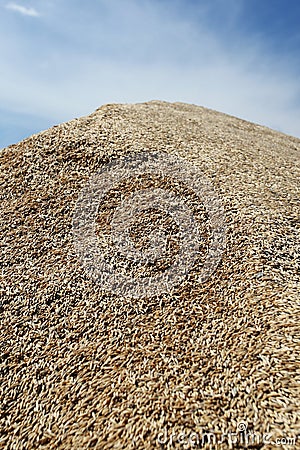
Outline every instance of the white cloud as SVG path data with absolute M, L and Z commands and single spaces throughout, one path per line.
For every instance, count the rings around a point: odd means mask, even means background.
M 0 103 L 2 108 L 12 112 L 34 116 L 57 122 L 88 114 L 103 103 L 122 102 L 131 103 L 155 99 L 192 103 L 204 106 L 269 126 L 300 137 L 300 91 L 298 78 L 289 55 L 284 59 L 265 52 L 263 44 L 258 36 L 242 39 L 222 38 L 218 29 L 208 26 L 206 12 L 199 12 L 199 21 L 187 17 L 180 8 L 170 8 L 171 3 L 151 0 L 100 0 L 83 9 L 78 1 L 68 0 L 51 0 L 43 3 L 43 34 L 33 28 L 19 32 L 0 18 L 0 41 L 8 44 L 0 48 L 1 71 L 0 76 Z M 233 21 L 238 21 L 238 13 L 232 8 L 234 17 Z M 214 0 L 222 5 L 224 0 Z
M 40 16 L 40 15 L 36 9 L 27 7 L 14 3 L 8 3 L 6 6 L 7 9 L 11 10 L 26 16 L 36 17 Z

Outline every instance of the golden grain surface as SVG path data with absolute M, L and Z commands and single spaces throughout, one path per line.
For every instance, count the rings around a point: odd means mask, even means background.
M 290 436 L 299 437 L 293 448 L 300 448 L 300 276 L 299 214 L 300 208 L 300 140 L 245 121 L 193 105 L 155 101 L 136 105 L 105 105 L 89 116 L 57 126 L 1 151 L 1 207 L 0 374 L 0 449 L 127 449 L 190 448 L 177 442 L 159 445 L 159 433 L 166 432 L 167 436 L 211 431 L 219 436 L 235 430 L 242 420 L 253 433 L 271 433 L 273 440 Z M 224 206 L 227 226 L 227 247 L 220 264 L 208 282 L 198 283 L 196 270 L 172 293 L 149 299 L 130 300 L 102 292 L 101 287 L 90 279 L 81 266 L 72 246 L 72 213 L 79 193 L 91 175 L 114 157 L 158 150 L 180 156 L 200 168 L 213 184 Z M 205 444 L 205 448 L 230 449 L 228 442 L 213 445 Z M 258 442 L 256 448 L 280 448 L 271 443 Z

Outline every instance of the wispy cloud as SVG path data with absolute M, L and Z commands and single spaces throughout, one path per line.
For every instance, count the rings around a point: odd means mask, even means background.
M 87 114 L 104 103 L 123 102 L 130 103 L 156 99 L 194 103 L 260 123 L 300 137 L 300 93 L 299 78 L 300 62 L 293 52 L 281 52 L 270 50 L 261 34 L 245 31 L 246 1 L 224 0 L 163 0 L 99 0 L 82 4 L 81 0 L 50 0 L 40 3 L 36 0 L 28 0 L 27 5 L 42 11 L 42 20 L 37 20 L 28 27 L 24 21 L 15 21 L 12 15 L 0 15 L 0 42 L 6 43 L 0 47 L 1 70 L 0 74 L 0 148 L 2 142 L 1 123 L 7 123 L 7 128 L 12 129 L 4 116 L 16 117 L 16 129 L 28 130 L 29 116 L 33 123 L 32 132 L 36 131 L 37 124 L 43 123 L 42 127 Z M 295 28 L 298 33 L 298 21 Z
M 26 16 L 37 17 L 41 16 L 40 15 L 37 10 L 33 8 L 27 7 L 14 3 L 8 3 L 5 8 L 16 12 Z

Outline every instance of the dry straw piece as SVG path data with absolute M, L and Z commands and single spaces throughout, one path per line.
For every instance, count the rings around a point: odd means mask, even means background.
M 1 151 L 1 296 L 0 449 L 67 449 L 242 448 L 250 446 L 252 434 L 254 448 L 272 449 L 286 443 L 286 448 L 300 448 L 300 341 L 299 218 L 300 140 L 245 121 L 197 106 L 155 101 L 136 105 L 105 105 L 89 116 L 57 126 Z M 202 283 L 197 276 L 203 262 L 199 261 L 175 290 L 149 298 L 124 298 L 106 291 L 83 269 L 74 249 L 72 235 L 72 218 L 78 195 L 93 174 L 115 158 L 158 151 L 183 158 L 203 172 L 213 185 L 224 207 L 227 232 L 226 248 L 218 266 L 209 279 Z M 99 209 L 96 233 L 109 233 L 110 214 L 120 200 L 121 193 L 131 192 L 133 185 L 162 188 L 161 180 L 128 180 L 116 191 L 109 194 Z M 132 233 L 140 243 L 150 229 L 163 223 L 171 235 L 176 233 L 174 222 L 154 211 L 151 217 L 140 216 Z M 175 181 L 163 180 L 169 191 L 185 197 L 200 222 L 205 216 L 200 202 Z M 170 259 L 176 250 L 176 238 L 165 255 Z M 209 235 L 204 233 L 204 250 Z M 229 434 L 240 431 L 233 439 Z

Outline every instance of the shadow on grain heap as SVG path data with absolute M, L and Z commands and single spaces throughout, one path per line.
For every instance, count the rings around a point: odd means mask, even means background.
M 239 430 L 238 439 L 247 439 L 246 432 L 254 434 L 258 448 L 271 448 L 276 439 L 298 438 L 299 432 L 300 391 L 299 342 L 299 214 L 300 140 L 248 122 L 197 106 L 155 101 L 136 105 L 105 105 L 89 116 L 60 125 L 1 151 L 1 378 L 0 447 L 10 449 L 33 448 L 58 449 L 100 448 L 171 448 L 182 439 L 192 446 L 192 436 L 205 448 L 230 448 L 229 435 Z M 123 241 L 126 251 L 141 254 L 155 242 L 166 246 L 155 262 L 136 265 L 134 257 L 126 259 L 126 252 L 115 254 L 109 246 L 97 256 L 110 259 L 118 278 L 134 269 L 136 280 L 157 276 L 168 268 L 179 251 L 180 226 L 170 211 L 157 210 L 155 194 L 144 212 L 136 202 L 135 215 L 127 215 L 125 206 L 133 191 L 144 189 L 142 201 L 147 204 L 150 192 L 169 191 L 168 201 L 184 200 L 201 230 L 197 257 L 186 272 L 178 266 L 172 289 L 135 297 L 107 287 L 107 281 L 91 276 L 95 263 L 92 246 L 84 249 L 85 266 L 74 245 L 74 212 L 80 196 L 95 173 L 114 161 L 127 161 L 138 155 L 154 155 L 158 152 L 188 163 L 210 181 L 223 209 L 223 224 L 226 228 L 226 245 L 207 279 L 202 280 L 199 274 L 205 265 L 211 234 L 204 198 L 196 198 L 189 186 L 183 187 L 177 170 L 173 179 L 166 171 L 128 177 L 107 190 L 100 204 L 82 203 L 88 217 L 99 211 L 93 228 L 88 227 L 91 239 L 104 239 L 108 246 L 113 211 L 122 211 L 123 217 L 114 227 L 122 227 L 123 218 L 130 220 L 130 230 Z M 202 438 L 209 430 L 213 444 Z M 136 245 L 127 247 L 129 236 Z M 269 432 L 266 442 L 261 436 Z

